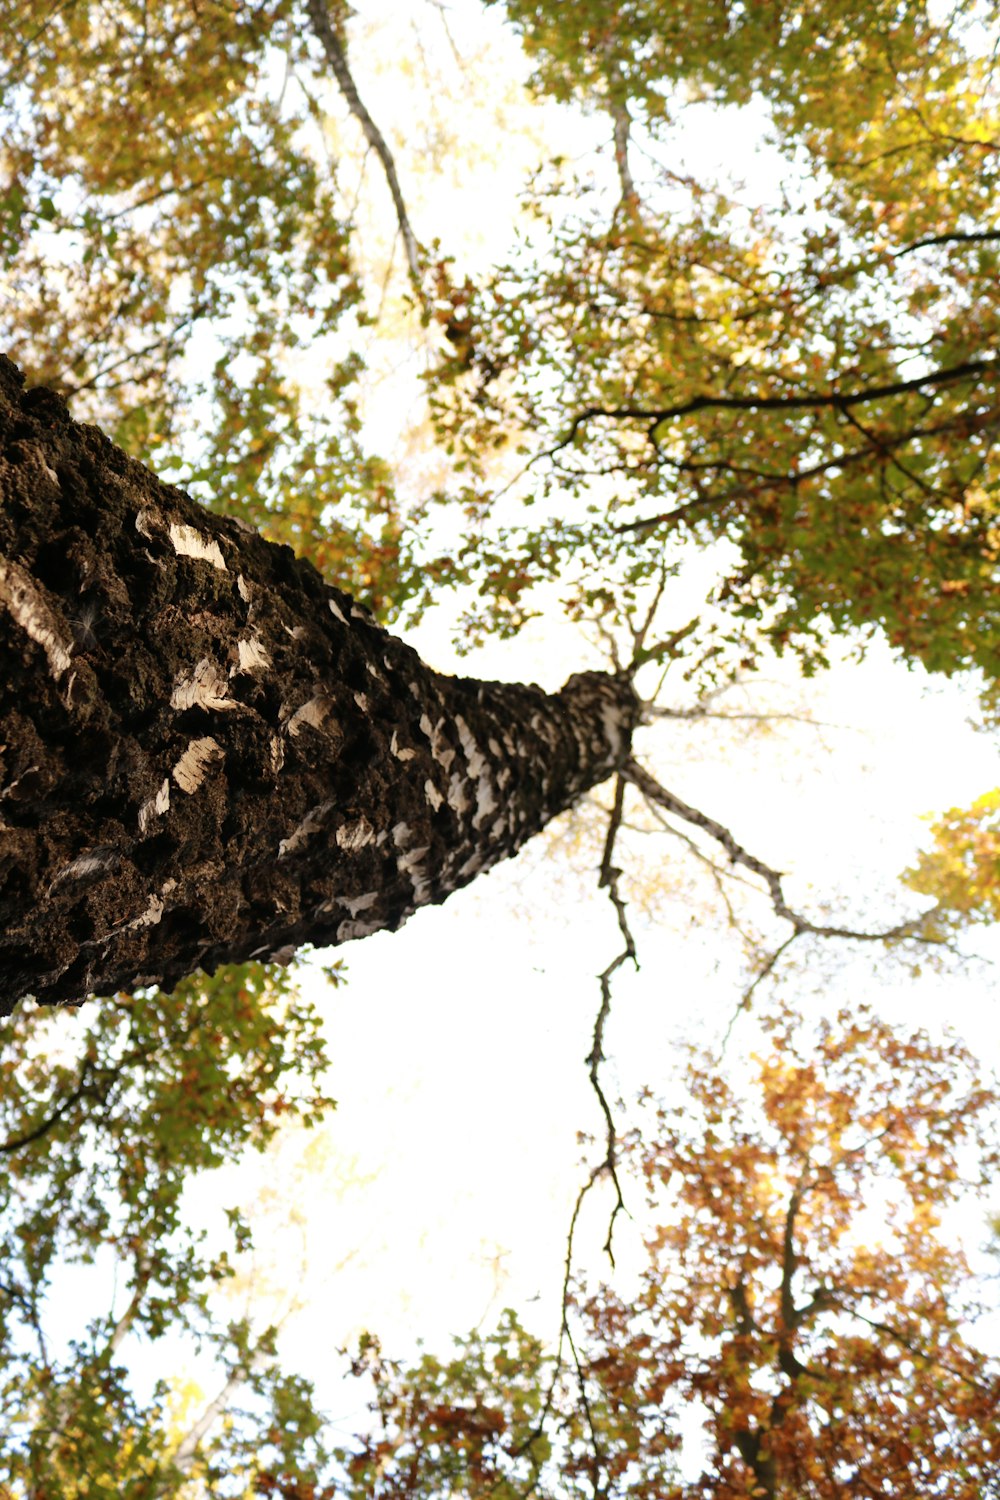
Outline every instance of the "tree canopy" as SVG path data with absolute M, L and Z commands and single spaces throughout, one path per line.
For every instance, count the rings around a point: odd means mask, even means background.
M 780 860 L 665 785 L 653 748 L 666 723 L 715 721 L 782 656 L 808 676 L 879 641 L 911 668 L 965 677 L 982 691 L 984 732 L 995 732 L 1000 643 L 997 435 L 1000 430 L 999 8 L 989 0 L 801 0 L 562 4 L 477 0 L 391 21 L 399 95 L 425 70 L 416 116 L 380 78 L 360 13 L 336 0 L 0 0 L 0 346 L 26 374 L 165 481 L 293 549 L 380 622 L 404 630 L 444 602 L 467 649 L 555 608 L 590 629 L 642 703 L 644 739 L 565 842 L 610 895 L 622 949 L 600 977 L 588 1067 L 600 1120 L 576 1208 L 599 1182 L 623 1205 L 650 1227 L 637 1286 L 582 1284 L 569 1228 L 557 1344 L 535 1333 L 524 1310 L 414 1363 L 366 1338 L 352 1366 L 373 1401 L 368 1429 L 334 1436 L 307 1384 L 281 1367 L 278 1330 L 229 1317 L 223 1295 L 252 1231 L 234 1208 L 226 1251 L 186 1227 L 183 1187 L 198 1174 L 329 1112 L 322 1021 L 285 968 L 232 965 L 61 1016 L 27 1001 L 3 1026 L 0 1191 L 3 1454 L 16 1500 L 87 1496 L 510 1496 L 826 1497 L 1000 1494 L 997 1355 L 979 1331 L 985 1293 L 951 1227 L 996 1169 L 997 1085 L 958 1042 L 884 1021 L 872 1004 L 821 1017 L 795 990 L 788 950 L 852 942 L 879 961 L 952 960 L 1000 911 L 999 794 L 939 813 L 899 892 L 800 908 Z M 697 1053 L 649 1080 L 644 1106 L 618 1115 L 603 1065 L 615 980 L 643 946 L 623 852 L 629 822 L 682 838 L 722 893 L 708 920 L 746 930 L 746 975 L 733 1007 L 758 1018 L 759 1056 L 735 1064 Z M 513 223 L 487 221 L 488 255 L 471 256 L 455 223 L 471 193 L 437 222 L 420 195 L 466 148 L 499 158 L 506 142 L 466 140 L 461 107 L 494 49 L 541 141 Z M 126 1352 L 138 1336 L 184 1336 L 216 1351 L 220 1393 L 199 1405 L 166 1378 L 141 1391 Z M 118 1267 L 124 1294 L 68 1342 L 58 1334 L 61 1268 L 105 1260 Z M 82 655 L 95 625 L 85 592 L 72 631 Z

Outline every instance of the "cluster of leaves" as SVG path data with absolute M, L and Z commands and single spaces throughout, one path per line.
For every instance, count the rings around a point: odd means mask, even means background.
M 0 1337 L 4 1350 L 0 1387 L 5 1475 L 15 1494 L 84 1496 L 96 1482 L 125 1496 L 172 1494 L 188 1471 L 231 1478 L 267 1467 L 270 1446 L 306 1452 L 314 1424 L 306 1388 L 282 1375 L 273 1362 L 273 1330 L 252 1338 L 246 1325 L 219 1326 L 211 1299 L 233 1272 L 230 1252 L 248 1249 L 250 1232 L 238 1208 L 229 1211 L 229 1248 L 212 1243 L 186 1223 L 184 1190 L 197 1175 L 237 1158 L 249 1148 L 262 1151 L 287 1119 L 311 1126 L 333 1104 L 321 1087 L 327 1059 L 319 1019 L 282 973 L 245 965 L 183 983 L 168 997 L 159 992 L 89 1006 L 81 1012 L 23 1007 L 4 1024 L 0 1070 Z M 249 1412 L 206 1441 L 190 1442 L 170 1387 L 162 1380 L 141 1400 L 121 1348 L 129 1334 L 156 1341 L 168 1333 L 190 1335 L 206 1347 L 250 1399 Z M 107 1295 L 107 1307 L 84 1319 L 67 1306 L 62 1283 L 73 1267 L 91 1267 L 85 1286 Z
M 1000 921 L 1000 789 L 976 799 L 969 809 L 953 808 L 932 825 L 933 846 L 922 854 L 916 866 L 904 877 L 912 889 L 936 899 L 953 923 L 960 925 L 970 922 L 987 923 Z
M 537 87 L 612 115 L 644 148 L 642 192 L 626 177 L 618 210 L 609 213 L 607 193 L 566 174 L 532 196 L 540 227 L 521 255 L 481 285 L 442 286 L 442 306 L 465 333 L 434 394 L 440 430 L 473 472 L 466 499 L 481 517 L 491 511 L 495 487 L 483 459 L 500 433 L 520 446 L 529 501 L 556 494 L 560 518 L 573 497 L 602 541 L 613 517 L 612 578 L 644 566 L 648 577 L 673 542 L 728 543 L 717 596 L 742 655 L 741 621 L 817 664 L 828 632 L 880 628 L 903 655 L 945 672 L 974 663 L 998 674 L 996 433 L 998 416 L 997 141 L 1000 99 L 989 41 L 997 22 L 995 6 L 966 6 L 946 14 L 927 4 L 786 3 L 751 7 L 696 0 L 665 17 L 659 7 L 595 1 L 566 14 L 547 4 L 504 5 L 535 61 Z M 703 164 L 684 167 L 685 142 L 698 135 L 698 108 L 727 109 L 730 130 L 768 136 L 773 157 L 764 186 L 721 185 Z M 608 581 L 609 563 L 573 528 L 559 544 L 561 568 Z
M 975 1060 L 959 1043 L 936 1044 L 925 1033 L 900 1034 L 862 1005 L 816 1025 L 783 1007 L 764 1021 L 769 1046 L 754 1061 L 751 1088 L 742 1097 L 706 1058 L 693 1058 L 684 1104 L 657 1109 L 655 1130 L 636 1147 L 654 1211 L 667 1215 L 650 1244 L 651 1262 L 641 1295 L 629 1306 L 605 1294 L 589 1304 L 606 1340 L 617 1378 L 670 1403 L 695 1402 L 702 1408 L 709 1456 L 702 1480 L 683 1493 L 730 1497 L 747 1493 L 825 1498 L 847 1492 L 919 1493 L 947 1473 L 955 1495 L 976 1496 L 996 1477 L 1000 1443 L 996 1404 L 1000 1372 L 967 1338 L 976 1315 L 968 1264 L 944 1222 L 957 1201 L 989 1183 L 997 1162 L 997 1093 L 980 1081 Z
M 629 1166 L 647 1187 L 654 1230 L 638 1294 L 627 1301 L 609 1287 L 575 1295 L 572 1368 L 556 1367 L 510 1313 L 494 1334 L 458 1341 L 450 1362 L 426 1356 L 410 1370 L 388 1364 L 370 1343 L 354 1371 L 374 1377 L 376 1426 L 348 1467 L 360 1494 L 379 1498 L 594 1495 L 702 1500 L 832 1500 L 844 1494 L 941 1495 L 970 1500 L 994 1493 L 1000 1466 L 1000 1365 L 976 1347 L 969 1267 L 946 1223 L 957 1202 L 990 1179 L 997 1166 L 997 1095 L 964 1047 L 890 1029 L 865 1007 L 814 1026 L 782 1006 L 764 1019 L 765 1042 L 743 1089 L 735 1090 L 708 1056 L 691 1056 L 683 1100 L 654 1108 L 652 1128 L 628 1141 Z

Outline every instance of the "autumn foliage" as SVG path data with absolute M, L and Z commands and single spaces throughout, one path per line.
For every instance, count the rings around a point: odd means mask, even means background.
M 1000 1470 L 1000 1364 L 977 1347 L 972 1276 L 953 1219 L 997 1170 L 997 1096 L 964 1046 L 885 1024 L 866 1006 L 812 1023 L 785 1006 L 761 1020 L 761 1046 L 736 1085 L 721 1075 L 717 1059 L 693 1053 L 675 1103 L 645 1102 L 650 1120 L 626 1141 L 630 1178 L 646 1187 L 647 1263 L 630 1298 L 607 1286 L 575 1293 L 561 1368 L 509 1314 L 494 1334 L 461 1340 L 450 1363 L 430 1358 L 407 1370 L 391 1364 L 368 1342 L 355 1369 L 375 1378 L 377 1426 L 348 1464 L 355 1494 L 390 1500 L 448 1493 L 461 1497 L 594 1495 L 666 1500 L 837 1500 L 844 1495 L 973 1499 L 992 1493 Z

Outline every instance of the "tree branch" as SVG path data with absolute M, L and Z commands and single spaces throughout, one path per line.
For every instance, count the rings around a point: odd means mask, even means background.
M 906 245 L 893 253 L 893 258 L 897 259 L 923 248 L 954 244 L 979 243 L 1000 241 L 1000 231 L 981 231 L 975 232 L 942 234 L 923 238 Z
M 725 849 L 733 865 L 740 865 L 758 875 L 766 885 L 775 913 L 791 925 L 795 935 L 810 933 L 817 936 L 842 938 L 863 941 L 883 941 L 910 936 L 919 937 L 921 928 L 936 908 L 881 932 L 867 932 L 849 928 L 817 924 L 791 908 L 788 904 L 783 891 L 781 874 L 751 854 L 739 844 L 727 828 L 665 789 L 650 773 L 631 758 L 622 766 L 621 777 L 635 786 L 649 802 L 703 830 Z
M 683 461 L 665 461 L 677 474 L 687 476 L 697 492 L 693 498 L 659 514 L 619 523 L 613 529 L 616 533 L 646 529 L 678 520 L 692 512 L 760 499 L 779 488 L 794 489 L 832 470 L 842 471 L 872 460 L 878 451 L 867 437 L 863 446 L 837 453 L 805 468 L 773 473 L 730 464 L 720 460 L 699 464 Z M 880 439 L 881 450 L 891 455 L 921 438 L 934 438 L 953 432 L 960 426 L 964 435 L 970 435 L 982 425 L 980 418 L 972 418 L 967 411 L 943 422 L 911 427 L 894 439 Z M 699 475 L 703 472 L 720 472 L 730 475 L 751 474 L 758 482 L 739 486 L 719 494 L 705 493 Z M 995 420 L 995 413 L 991 413 L 990 420 Z
M 615 798 L 610 818 L 600 870 L 599 888 L 607 889 L 625 946 L 599 976 L 601 1002 L 595 1022 L 591 1052 L 585 1060 L 589 1069 L 589 1077 L 604 1117 L 606 1126 L 606 1153 L 604 1161 L 596 1168 L 596 1175 L 607 1172 L 616 1190 L 616 1201 L 611 1214 L 604 1249 L 614 1267 L 614 1257 L 612 1245 L 614 1225 L 618 1214 L 625 1206 L 617 1170 L 616 1132 L 609 1105 L 599 1077 L 600 1064 L 606 1059 L 603 1049 L 605 1026 L 610 1013 L 612 976 L 629 959 L 638 967 L 634 940 L 628 924 L 626 908 L 619 889 L 620 870 L 613 865 L 614 845 L 621 825 L 625 782 L 620 775 L 616 780 Z
M 324 0 L 308 0 L 307 12 L 338 86 L 351 112 L 360 124 L 367 141 L 380 159 L 393 203 L 404 247 L 411 280 L 419 292 L 421 282 L 421 263 L 418 245 L 410 223 L 400 186 L 393 156 L 384 137 L 360 98 L 342 46 Z
M 751 395 L 743 397 L 732 396 L 700 395 L 672 406 L 653 409 L 626 405 L 614 407 L 591 406 L 576 414 L 559 446 L 565 447 L 572 443 L 581 427 L 597 416 L 617 420 L 640 420 L 649 423 L 652 431 L 664 422 L 707 410 L 762 411 L 774 410 L 803 411 L 830 409 L 842 411 L 888 397 L 935 388 L 1000 370 L 1000 359 L 969 360 L 959 365 L 929 372 L 925 375 L 850 392 L 813 392 L 797 396 L 777 396 Z
M 614 156 L 621 190 L 620 206 L 633 214 L 638 206 L 638 196 L 631 173 L 628 156 L 631 121 L 627 106 L 624 102 L 624 88 L 619 67 L 613 59 L 609 59 L 607 66 L 607 77 L 609 88 L 608 107 L 613 125 Z
M 80 1101 L 88 1090 L 88 1078 L 92 1061 L 88 1056 L 82 1063 L 77 1083 L 73 1090 L 63 1098 L 53 1111 L 34 1128 L 0 1143 L 0 1154 L 8 1154 L 31 1144 L 46 1134 L 76 1103 Z
M 173 1466 L 184 1475 L 190 1470 L 198 1455 L 198 1449 L 203 1439 L 227 1408 L 232 1395 L 249 1377 L 256 1370 L 266 1364 L 266 1357 L 259 1350 L 249 1362 L 235 1367 L 213 1400 L 208 1403 L 201 1415 L 185 1435 L 172 1457 Z

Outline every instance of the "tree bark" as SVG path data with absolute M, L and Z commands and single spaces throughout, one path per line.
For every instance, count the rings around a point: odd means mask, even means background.
M 43 388 L 24 393 L 22 376 L 0 355 L 0 1014 L 26 994 L 51 1003 L 157 984 L 169 988 L 194 969 L 253 959 L 286 961 L 303 942 L 327 946 L 399 926 L 417 907 L 438 902 L 520 846 L 552 817 L 626 762 L 639 709 L 628 681 L 601 673 L 581 673 L 554 696 L 536 688 L 438 675 L 311 566 L 238 522 L 211 513 L 128 458 L 95 428 L 75 424 L 61 399 Z

